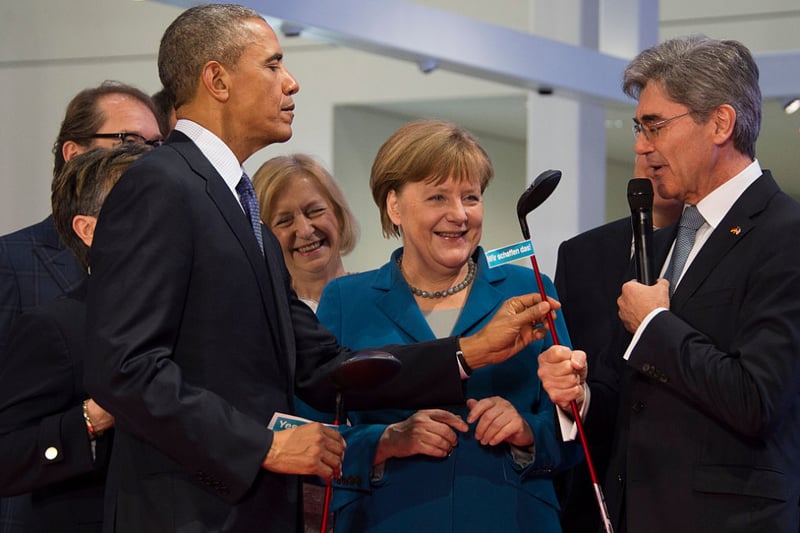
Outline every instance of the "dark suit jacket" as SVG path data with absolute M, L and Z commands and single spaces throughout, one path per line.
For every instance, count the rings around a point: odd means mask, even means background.
M 273 433 L 265 427 L 275 411 L 293 412 L 293 392 L 317 408 L 332 410 L 335 392 L 328 373 L 348 354 L 318 322 L 313 312 L 294 295 L 276 237 L 264 226 L 265 260 L 238 202 L 211 164 L 185 135 L 175 131 L 165 145 L 145 155 L 132 165 L 108 196 L 100 215 L 91 254 L 92 271 L 88 294 L 89 363 L 86 389 L 116 417 L 117 428 L 110 469 L 107 527 L 119 531 L 295 531 L 298 525 L 299 479 L 264 471 L 260 465 L 271 445 Z M 369 398 L 347 397 L 350 406 L 413 406 L 464 401 L 455 354 L 457 340 L 451 338 L 421 347 L 396 347 L 392 351 L 406 363 L 398 377 Z
M 800 205 L 780 191 L 768 170 L 737 200 L 690 265 L 671 299 L 670 310 L 659 314 L 647 325 L 627 364 L 632 371 L 624 384 L 629 399 L 620 401 L 620 446 L 615 447 L 605 491 L 612 516 L 618 521 L 624 501 L 628 531 L 682 532 L 728 531 L 797 533 L 800 526 Z M 662 265 L 677 229 L 673 227 L 654 236 L 658 265 Z
M 51 301 L 66 292 L 74 289 L 85 279 L 86 275 L 75 257 L 62 243 L 56 230 L 52 215 L 42 221 L 0 238 L 0 359 L 2 359 L 13 322 L 19 314 L 40 305 Z
M 0 494 L 7 496 L 32 491 L 33 513 L 29 531 L 100 531 L 102 526 L 104 485 L 108 457 L 113 432 L 109 431 L 95 441 L 97 460 L 93 460 L 92 450 L 82 413 L 82 403 L 88 396 L 83 387 L 83 359 L 86 352 L 84 285 L 67 296 L 23 314 L 17 320 L 11 334 L 5 357 L 0 365 L 0 454 Z
M 562 243 L 559 248 L 555 282 L 567 326 L 575 349 L 586 350 L 588 362 L 588 380 L 593 396 L 592 405 L 587 418 L 587 436 L 593 462 L 600 481 L 604 480 L 613 441 L 619 380 L 624 368 L 623 354 L 632 336 L 625 330 L 618 316 L 617 300 L 623 283 L 635 277 L 631 259 L 632 226 L 630 218 L 626 217 L 582 233 Z M 555 479 L 562 505 L 561 522 L 564 533 L 582 533 L 596 531 L 600 525 L 600 517 L 587 466 L 583 463 Z M 596 395 L 602 403 L 604 395 L 613 407 L 597 424 L 592 425 L 592 419 L 598 411 L 594 408 Z
M 4 359 L 9 334 L 16 318 L 23 312 L 53 300 L 62 294 L 75 288 L 85 277 L 85 273 L 72 253 L 65 248 L 56 231 L 52 216 L 48 216 L 43 221 L 0 238 L 0 362 Z M 0 497 L 0 529 L 20 527 L 30 519 L 30 498 L 25 494 L 6 501 Z

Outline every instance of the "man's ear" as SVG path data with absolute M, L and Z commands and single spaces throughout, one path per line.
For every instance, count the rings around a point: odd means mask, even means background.
M 714 138 L 717 144 L 721 144 L 727 141 L 733 136 L 733 132 L 736 120 L 736 112 L 734 108 L 728 104 L 723 104 L 713 111 L 711 119 L 714 125 Z
M 201 75 L 201 82 L 207 93 L 213 98 L 221 102 L 227 101 L 230 95 L 230 77 L 228 71 L 221 64 L 216 61 L 210 61 L 204 65 Z
M 76 142 L 71 140 L 67 140 L 69 141 L 64 142 L 61 149 L 63 158 L 65 162 L 69 161 L 74 157 L 83 153 L 87 151 L 86 147 L 82 146 Z
M 93 239 L 93 236 L 97 221 L 96 217 L 88 215 L 77 215 L 73 217 L 72 226 L 73 230 L 76 234 L 84 243 L 87 247 L 91 247 Z

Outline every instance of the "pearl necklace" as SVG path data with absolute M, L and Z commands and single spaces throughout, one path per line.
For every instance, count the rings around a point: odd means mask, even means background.
M 459 292 L 463 290 L 471 284 L 474 280 L 477 267 L 471 256 L 468 261 L 468 273 L 464 280 L 456 285 L 445 290 L 432 292 L 422 290 L 410 285 L 406 279 L 406 282 L 411 292 L 417 296 L 434 299 L 443 298 Z M 402 266 L 402 254 L 397 260 L 398 267 L 400 271 L 403 275 Z

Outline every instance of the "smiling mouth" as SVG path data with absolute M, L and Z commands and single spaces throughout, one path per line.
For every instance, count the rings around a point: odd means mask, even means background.
M 318 249 L 323 245 L 323 241 L 320 240 L 313 243 L 300 247 L 296 248 L 296 251 L 302 254 L 310 253 Z
M 463 231 L 459 232 L 435 232 L 436 235 L 445 238 L 450 238 L 452 239 L 461 238 L 465 236 L 467 232 L 466 231 Z

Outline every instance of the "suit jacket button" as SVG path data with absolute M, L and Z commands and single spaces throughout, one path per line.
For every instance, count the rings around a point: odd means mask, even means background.
M 645 363 L 645 364 L 642 365 L 642 371 L 646 373 L 650 372 L 651 368 L 650 364 Z
M 646 404 L 644 402 L 638 401 L 632 405 L 632 410 L 636 413 L 637 413 L 641 412 L 644 408 Z
M 50 446 L 45 450 L 44 454 L 45 458 L 49 461 L 53 461 L 54 460 L 58 457 L 59 453 L 58 449 L 56 447 Z

